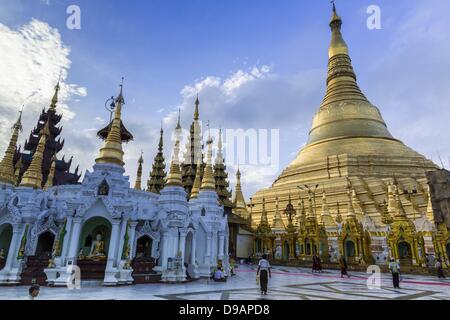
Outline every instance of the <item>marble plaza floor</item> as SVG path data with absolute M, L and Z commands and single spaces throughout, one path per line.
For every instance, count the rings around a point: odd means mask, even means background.
M 450 279 L 439 280 L 435 277 L 405 275 L 402 280 L 400 289 L 393 289 L 390 274 L 382 274 L 382 284 L 380 289 L 368 289 L 367 284 L 367 274 L 354 272 L 350 273 L 351 279 L 341 278 L 337 270 L 326 270 L 320 274 L 312 274 L 309 269 L 286 267 L 274 267 L 272 277 L 269 282 L 269 291 L 267 296 L 260 295 L 255 276 L 255 266 L 239 266 L 237 274 L 225 283 L 217 283 L 203 279 L 194 282 L 183 284 L 155 284 L 115 287 L 104 287 L 89 283 L 83 283 L 80 290 L 70 290 L 66 288 L 52 288 L 42 287 L 39 300 L 83 300 L 87 299 L 100 300 L 164 300 L 168 299 L 181 300 L 258 300 L 262 299 L 275 300 L 327 300 L 331 299 L 354 300 L 377 300 L 381 299 L 398 300 L 450 300 Z M 0 287 L 0 300 L 15 300 L 26 299 L 28 287 Z

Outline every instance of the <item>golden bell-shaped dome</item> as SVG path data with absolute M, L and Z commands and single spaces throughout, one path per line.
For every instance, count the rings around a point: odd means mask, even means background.
M 299 153 L 297 157 L 290 166 L 302 166 L 319 161 L 330 156 L 349 154 L 355 156 L 375 155 L 379 156 L 417 158 L 423 159 L 423 157 L 392 136 L 387 127 L 378 108 L 370 103 L 360 89 L 357 83 L 357 78 L 352 66 L 347 45 L 342 36 L 341 31 L 342 22 L 334 6 L 330 25 L 332 36 L 329 52 L 329 56 L 326 94 L 318 111 L 314 117 L 307 144 Z

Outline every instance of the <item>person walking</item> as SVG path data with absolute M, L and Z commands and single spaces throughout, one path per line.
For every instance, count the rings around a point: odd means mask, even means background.
M 393 287 L 399 289 L 400 289 L 399 282 L 400 284 L 400 266 L 398 262 L 393 258 L 392 257 L 389 264 L 389 268 L 391 272 L 393 279 Z
M 317 256 L 316 260 L 317 264 L 317 271 L 320 273 L 322 273 L 322 266 L 320 256 Z
M 312 273 L 316 272 L 318 271 L 318 267 L 317 256 L 314 254 L 312 258 Z
M 260 284 L 261 294 L 266 295 L 267 295 L 268 279 L 269 278 L 271 278 L 271 267 L 266 254 L 262 254 L 262 258 L 259 262 L 257 272 L 257 276 L 259 276 L 260 282 L 259 280 Z
M 435 266 L 437 271 L 437 275 L 439 279 L 445 279 L 445 276 L 442 263 L 440 258 L 438 258 L 436 263 Z
M 345 277 L 343 276 L 346 275 L 349 279 L 350 277 L 350 276 L 347 271 L 348 267 L 347 262 L 344 256 L 342 254 L 339 260 L 340 269 L 341 273 L 341 278 Z

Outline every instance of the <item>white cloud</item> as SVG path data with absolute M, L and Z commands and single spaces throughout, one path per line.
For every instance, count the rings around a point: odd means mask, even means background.
M 10 133 L 9 129 L 17 117 L 17 113 L 24 103 L 24 135 L 28 135 L 29 131 L 36 123 L 39 112 L 44 108 L 48 107 L 54 92 L 54 88 L 61 74 L 61 88 L 59 96 L 58 111 L 63 114 L 63 119 L 66 123 L 76 115 L 69 107 L 68 102 L 76 96 L 86 96 L 87 92 L 86 88 L 65 82 L 71 65 L 69 57 L 70 50 L 63 42 L 57 29 L 53 28 L 46 23 L 33 19 L 28 23 L 16 29 L 12 29 L 5 25 L 0 24 L 0 76 L 0 112 L 2 116 L 0 123 L 0 135 L 9 137 Z M 63 130 L 63 137 L 70 139 L 66 134 Z M 1 144 L 2 151 L 7 146 Z M 22 135 L 21 142 L 26 138 Z

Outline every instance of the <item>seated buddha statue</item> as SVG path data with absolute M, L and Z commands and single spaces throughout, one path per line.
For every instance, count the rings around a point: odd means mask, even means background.
M 96 236 L 96 238 L 92 243 L 91 250 L 89 255 L 88 258 L 95 260 L 102 260 L 106 258 L 105 251 L 105 245 L 103 239 L 102 241 L 102 236 L 99 232 Z

